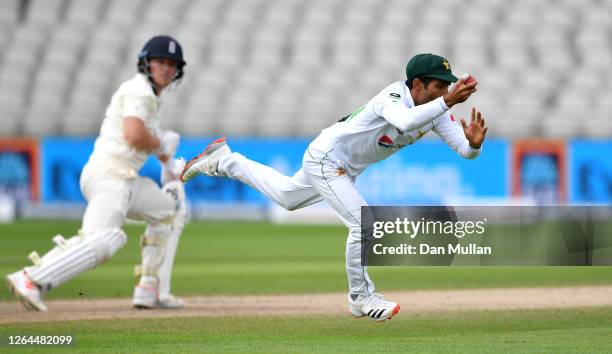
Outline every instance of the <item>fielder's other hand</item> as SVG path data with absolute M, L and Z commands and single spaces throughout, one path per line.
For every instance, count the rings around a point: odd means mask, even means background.
M 478 82 L 474 81 L 470 83 L 466 84 L 464 79 L 460 79 L 452 88 L 450 92 L 443 96 L 444 100 L 446 104 L 449 108 L 456 104 L 461 103 L 467 100 L 470 96 L 472 94 L 477 91 L 476 87 Z
M 462 126 L 466 137 L 469 142 L 470 146 L 475 149 L 479 149 L 485 139 L 488 128 L 489 127 L 485 127 L 485 120 L 482 116 L 481 112 L 477 111 L 475 107 L 472 108 L 470 124 L 468 126 L 466 122 L 462 117 L 460 120 Z

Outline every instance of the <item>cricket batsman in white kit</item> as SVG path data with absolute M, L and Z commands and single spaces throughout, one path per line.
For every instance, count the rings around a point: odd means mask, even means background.
M 374 285 L 361 261 L 361 207 L 368 205 L 354 185 L 356 179 L 369 165 L 384 159 L 405 147 L 414 143 L 432 129 L 456 152 L 465 158 L 472 159 L 478 156 L 487 131 L 481 114 L 474 109 L 469 125 L 462 118 L 460 126 L 449 112 L 449 108 L 468 99 L 476 90 L 476 82 L 465 77 L 459 80 L 452 74 L 450 65 L 446 59 L 432 54 L 418 54 L 410 60 L 406 68 L 407 80 L 395 82 L 388 86 L 366 104 L 323 131 L 308 147 L 304 155 L 302 167 L 293 177 L 286 176 L 269 167 L 247 159 L 243 155 L 231 152 L 224 137 L 215 141 L 185 166 L 181 179 L 187 181 L 197 175 L 224 176 L 241 181 L 253 187 L 287 210 L 295 210 L 323 200 L 332 206 L 349 230 L 346 248 L 346 265 L 349 287 L 348 303 L 351 314 L 356 317 L 367 316 L 376 321 L 390 319 L 400 310 L 400 304 L 384 300 L 380 294 L 374 293 Z M 448 87 L 452 82 L 457 82 L 449 93 Z
M 184 188 L 178 177 L 185 163 L 174 159 L 180 136 L 176 132 L 160 130 L 160 111 L 162 90 L 178 84 L 183 76 L 185 63 L 181 46 L 176 40 L 167 36 L 155 36 L 147 42 L 138 56 L 138 73 L 131 79 L 123 83 L 113 96 L 108 108 L 92 153 L 81 174 L 80 188 L 88 203 L 78 235 L 65 239 L 60 235 L 53 237 L 55 247 L 41 257 L 34 251 L 28 256 L 34 264 L 7 276 L 8 286 L 29 310 L 47 311 L 42 297 L 45 293 L 80 274 L 103 263 L 125 245 L 128 238 L 121 228 L 127 218 L 146 221 L 147 225 L 145 232 L 141 239 L 142 251 L 142 264 L 136 267 L 136 272 L 140 279 L 134 290 L 133 305 L 139 308 L 181 308 L 184 302 L 170 294 L 170 279 L 178 241 L 186 220 L 186 209 Z M 162 165 L 162 189 L 150 179 L 137 174 L 151 153 L 156 155 Z

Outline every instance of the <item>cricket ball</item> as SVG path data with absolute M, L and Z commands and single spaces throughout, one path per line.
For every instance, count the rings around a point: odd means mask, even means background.
M 475 80 L 470 74 L 466 73 L 461 76 L 465 84 L 469 84 L 473 82 L 475 82 Z

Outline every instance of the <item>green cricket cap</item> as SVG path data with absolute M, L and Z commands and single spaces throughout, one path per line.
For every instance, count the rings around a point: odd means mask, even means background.
M 418 54 L 411 58 L 406 67 L 406 73 L 407 79 L 410 83 L 414 78 L 425 77 L 433 78 L 453 83 L 459 80 L 458 78 L 452 74 L 451 67 L 447 60 L 440 56 L 429 53 Z

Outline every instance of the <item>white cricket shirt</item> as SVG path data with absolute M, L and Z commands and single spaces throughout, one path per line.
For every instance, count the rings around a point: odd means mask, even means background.
M 124 117 L 136 117 L 142 119 L 146 127 L 152 134 L 160 125 L 159 113 L 161 105 L 161 98 L 156 96 L 146 76 L 139 73 L 129 80 L 123 83 L 114 94 L 109 105 L 106 110 L 105 117 L 102 123 L 99 136 L 96 140 L 93 151 L 83 171 L 83 179 L 102 174 L 124 179 L 136 177 L 140 169 L 148 157 L 150 152 L 146 150 L 138 150 L 128 144 L 124 136 Z
M 472 159 L 479 155 L 481 149 L 473 149 L 466 138 L 460 124 L 453 119 L 442 97 L 421 105 L 415 106 L 408 87 L 401 80 L 388 86 L 366 104 L 358 109 L 345 119 L 323 130 L 319 136 L 308 147 L 310 152 L 320 157 L 326 157 L 346 170 L 349 175 L 358 176 L 371 164 L 384 159 L 418 140 L 431 130 L 435 132 L 456 152 L 465 158 Z

